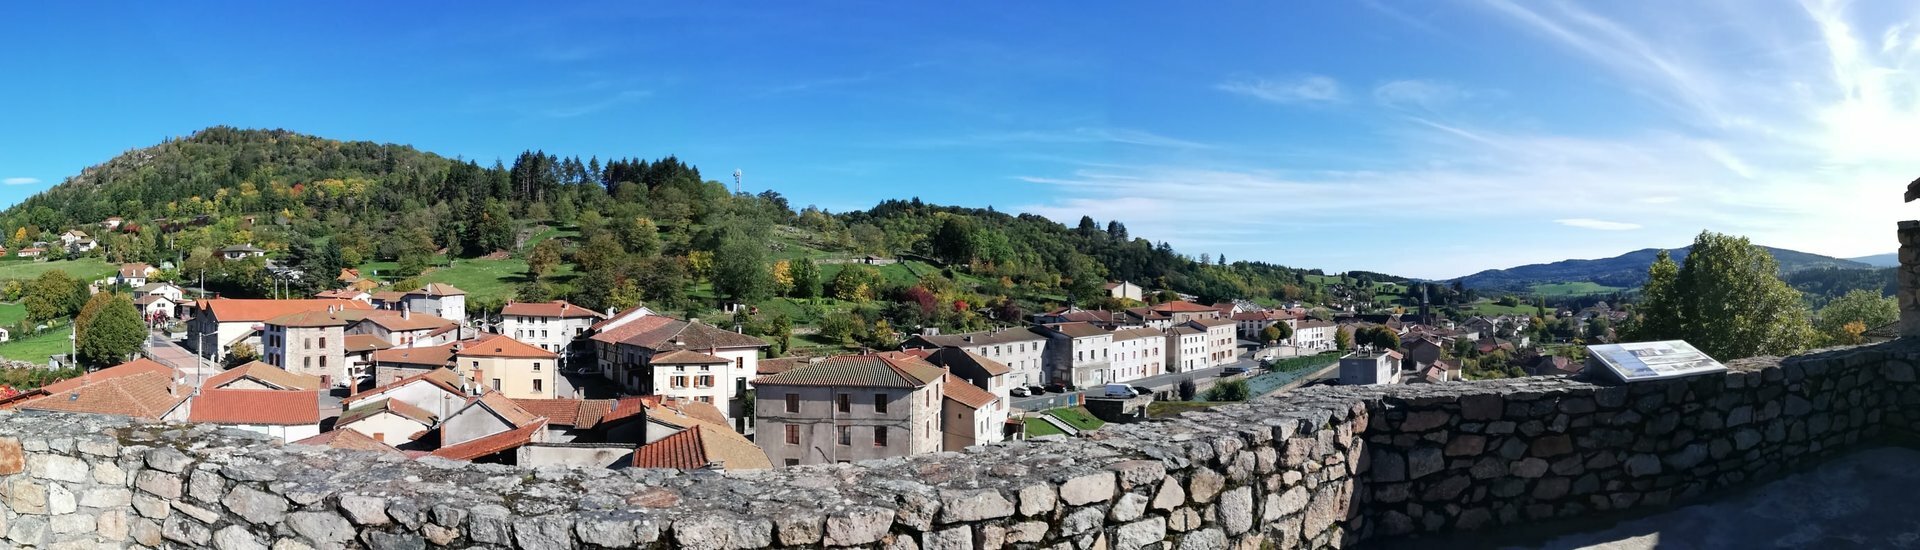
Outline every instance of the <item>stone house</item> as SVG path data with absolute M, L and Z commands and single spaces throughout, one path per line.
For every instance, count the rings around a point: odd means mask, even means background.
M 398 310 L 381 310 L 369 309 L 344 312 L 344 316 L 351 321 L 345 330 L 348 335 L 369 335 L 378 337 L 399 348 L 435 346 L 448 343 L 463 337 L 461 325 L 451 320 L 427 313 L 417 313 L 404 307 Z
M 1234 362 L 1237 356 L 1236 333 L 1237 322 L 1231 319 L 1221 318 L 1187 320 L 1185 325 L 1205 332 L 1208 366 L 1218 366 Z
M 262 356 L 266 363 L 290 372 L 317 377 L 326 385 L 343 384 L 350 379 L 349 366 L 345 356 L 344 331 L 347 321 L 331 309 L 295 312 L 269 319 L 262 325 Z
M 1046 346 L 1049 338 L 1037 330 L 1016 328 L 944 335 L 914 335 L 901 344 L 901 349 L 929 349 L 952 348 L 969 352 L 1005 365 L 1009 370 L 1009 384 L 1016 386 L 1041 386 L 1049 381 L 1046 372 Z
M 758 441 L 773 463 L 786 466 L 830 463 L 905 456 L 936 452 L 944 448 L 940 428 L 947 372 L 920 359 L 878 355 L 837 356 L 779 374 L 755 379 Z
M 396 447 L 407 445 L 424 437 L 429 430 L 438 424 L 440 416 L 398 399 L 382 399 L 360 404 L 343 412 L 334 425 L 335 430 L 350 430 L 358 432 L 384 444 Z
M 1046 352 L 1047 368 L 1051 382 L 1062 383 L 1074 388 L 1087 388 L 1106 383 L 1111 361 L 1112 332 L 1087 323 L 1066 323 L 1054 325 L 1043 325 L 1034 329 L 1049 338 Z
M 1004 400 L 1010 400 L 1010 391 L 1016 384 L 1011 383 L 1011 369 L 1006 365 L 994 360 L 960 348 L 922 348 L 889 353 L 905 353 L 914 356 L 945 369 L 951 374 Z
M 432 370 L 398 380 L 342 399 L 341 406 L 349 409 L 381 400 L 398 400 L 425 411 L 434 418 L 445 418 L 467 405 L 469 393 L 463 389 L 464 381 L 449 368 L 437 368 Z
M 333 310 L 344 317 L 357 310 L 371 309 L 368 304 L 346 300 L 314 299 L 291 299 L 287 300 L 208 298 L 196 301 L 191 309 L 193 316 L 189 322 L 185 347 L 215 361 L 223 360 L 234 344 L 247 343 L 261 350 L 259 326 L 271 319 L 299 312 Z
M 404 293 L 400 299 L 401 309 L 429 313 L 457 323 L 465 323 L 467 319 L 466 310 L 466 293 L 454 286 L 442 283 L 429 283 L 422 288 Z
M 711 370 L 715 391 L 701 394 L 726 398 L 713 404 L 733 418 L 752 416 L 748 411 L 740 410 L 734 400 L 751 388 L 750 381 L 757 371 L 760 351 L 769 345 L 766 341 L 692 320 L 685 321 L 661 315 L 624 313 L 610 318 L 591 337 L 603 375 L 626 391 L 645 395 L 658 388 L 661 378 L 651 362 L 656 355 L 679 350 L 692 351 L 726 360 L 728 365 Z
M 1206 332 L 1183 324 L 1172 327 L 1165 332 L 1167 361 L 1170 372 L 1187 372 L 1210 367 Z

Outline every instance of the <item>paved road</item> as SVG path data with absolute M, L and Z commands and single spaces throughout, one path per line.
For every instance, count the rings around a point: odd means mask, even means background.
M 1225 369 L 1233 366 L 1244 367 L 1251 371 L 1257 369 L 1258 365 L 1254 360 L 1242 358 L 1236 362 L 1226 365 L 1183 372 L 1159 375 L 1126 382 L 1129 386 L 1144 386 L 1159 392 L 1177 391 L 1178 384 L 1183 380 L 1190 378 L 1199 383 L 1218 378 Z M 1067 406 L 1073 393 L 1063 394 L 1047 393 L 1037 396 L 1012 398 L 1012 405 L 1016 408 L 1032 411 L 1037 411 Z M 1100 391 L 1102 388 L 1083 388 L 1082 391 Z

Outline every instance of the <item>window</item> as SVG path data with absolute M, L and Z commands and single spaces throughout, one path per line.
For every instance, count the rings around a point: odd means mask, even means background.
M 533 379 L 532 382 L 532 386 L 533 392 L 538 393 L 543 392 L 543 381 L 539 379 Z
M 702 403 L 712 404 L 712 396 L 702 396 L 696 396 L 695 400 Z
M 328 368 L 327 360 L 327 356 L 320 356 L 319 359 L 319 366 L 323 369 Z
M 787 458 L 789 459 L 784 459 L 784 465 L 790 467 L 799 465 L 799 460 L 797 459 Z
M 843 413 L 850 413 L 850 394 L 842 393 L 837 395 L 837 411 Z
M 884 447 L 888 445 L 888 428 L 884 426 L 874 426 L 873 445 L 877 447 Z
M 319 338 L 319 348 L 323 350 L 327 348 L 327 339 L 323 336 Z
M 695 377 L 696 387 L 706 388 L 710 388 L 714 386 L 714 377 L 710 375 L 704 375 Z
M 304 368 L 311 368 L 312 357 L 303 357 L 303 361 L 302 366 Z
M 878 414 L 883 414 L 887 413 L 887 408 L 888 396 L 884 393 L 879 393 L 874 395 L 874 411 Z
M 791 413 L 798 413 L 800 409 L 799 394 L 789 393 L 785 395 L 786 407 L 786 412 Z
M 312 349 L 312 345 L 313 343 L 311 338 L 303 339 L 303 349 Z
M 671 378 L 671 388 L 687 388 L 687 377 L 683 376 L 675 376 Z
M 841 426 L 837 428 L 838 436 L 838 445 L 843 446 L 850 446 L 851 442 L 851 428 L 847 426 Z
M 501 379 L 495 377 L 492 381 L 492 388 L 496 391 L 500 391 L 502 387 Z
M 789 424 L 784 426 L 785 436 L 786 443 L 790 445 L 798 445 L 800 442 L 799 426 L 794 424 Z

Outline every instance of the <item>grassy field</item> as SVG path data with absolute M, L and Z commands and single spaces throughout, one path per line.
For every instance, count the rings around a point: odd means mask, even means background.
M 1494 303 L 1492 300 L 1482 299 L 1462 309 L 1463 313 L 1474 315 L 1535 315 L 1538 311 L 1537 306 L 1525 303 L 1515 306 L 1505 306 Z
M 10 258 L 0 262 L 0 281 L 9 280 L 24 280 L 33 279 L 48 271 L 63 271 L 82 281 L 89 282 L 107 277 L 115 273 L 117 268 L 101 259 L 95 258 L 39 262 L 23 259 Z
M 70 349 L 68 328 L 63 323 L 38 334 L 0 344 L 0 357 L 14 360 L 44 363 L 53 355 L 68 353 Z
M 1091 415 L 1084 407 L 1066 407 L 1047 411 L 1045 412 L 1082 431 L 1086 431 L 1098 429 L 1106 423 Z
M 0 326 L 12 326 L 26 318 L 26 311 L 23 305 L 16 303 L 0 303 Z
M 1025 418 L 1025 423 L 1026 433 L 1028 437 L 1037 437 L 1053 435 L 1064 435 L 1065 433 L 1050 423 L 1042 419 L 1033 417 Z
M 1598 294 L 1606 294 L 1621 291 L 1627 289 L 1602 285 L 1590 282 L 1584 281 L 1580 282 L 1560 283 L 1546 283 L 1533 285 L 1530 290 L 1533 295 L 1547 297 L 1580 296 Z

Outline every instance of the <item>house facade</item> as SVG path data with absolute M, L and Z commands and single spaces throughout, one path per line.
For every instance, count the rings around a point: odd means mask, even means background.
M 714 370 L 715 385 L 726 385 L 724 395 L 730 396 L 727 402 L 713 403 L 732 419 L 752 416 L 734 399 L 751 387 L 751 380 L 757 373 L 760 351 L 768 345 L 764 340 L 694 321 L 685 321 L 659 315 L 644 315 L 601 330 L 591 336 L 603 375 L 629 392 L 645 394 L 661 380 L 652 363 L 654 356 L 678 350 L 692 351 L 726 360 L 726 368 Z
M 945 442 L 940 430 L 944 400 L 945 371 L 922 360 L 876 355 L 839 356 L 755 381 L 757 440 L 775 466 L 831 463 L 915 455 L 941 451 Z
M 466 310 L 466 293 L 454 286 L 442 283 L 429 283 L 420 289 L 404 293 L 401 299 L 405 309 L 432 314 L 457 323 L 465 323 L 467 319 Z
M 1145 290 L 1138 285 L 1125 281 L 1115 282 L 1106 283 L 1104 287 L 1110 297 L 1120 299 L 1127 299 L 1142 302 L 1144 302 Z
M 1339 326 L 1331 321 L 1310 319 L 1296 322 L 1294 336 L 1289 340 L 1295 346 L 1312 350 L 1331 350 L 1336 349 L 1336 332 Z
M 343 384 L 350 379 L 348 363 L 345 356 L 344 326 L 348 323 L 332 309 L 326 310 L 297 312 L 270 319 L 264 323 L 262 335 L 262 356 L 266 363 L 293 373 L 317 377 L 326 385 Z
M 539 399 L 559 397 L 572 397 L 570 388 L 560 388 L 561 378 L 558 374 L 557 355 L 502 335 L 484 334 L 478 338 L 453 343 L 453 360 L 456 365 L 455 370 L 467 379 L 508 398 L 523 399 Z M 560 395 L 564 391 L 570 395 Z
M 1074 388 L 1086 388 L 1106 383 L 1111 361 L 1111 346 L 1113 342 L 1113 333 L 1088 323 L 1067 323 L 1055 325 L 1044 325 L 1036 329 L 1049 338 L 1046 353 L 1047 371 L 1052 382 L 1066 384 Z
M 548 302 L 511 302 L 502 307 L 500 333 L 534 346 L 560 354 L 567 359 L 591 358 L 588 329 L 605 318 L 603 314 L 560 300 Z
M 1163 331 L 1150 328 L 1134 328 L 1113 332 L 1112 355 L 1106 383 L 1123 383 L 1165 373 L 1167 337 Z
M 1339 379 L 1341 385 L 1368 385 L 1391 384 L 1395 382 L 1395 374 L 1401 362 L 1401 357 L 1397 352 L 1361 353 L 1351 354 L 1341 359 L 1339 365 Z
M 113 279 L 114 284 L 121 284 L 133 287 L 139 287 L 147 284 L 150 277 L 159 270 L 145 263 L 129 263 L 120 265 Z
M 1009 370 L 1009 384 L 1016 386 L 1040 386 L 1049 382 L 1046 366 L 1046 351 L 1048 338 L 1037 329 L 1024 329 L 1014 328 L 988 331 L 942 335 L 917 335 L 909 338 L 901 345 L 902 349 L 954 348 L 969 352 L 1005 365 Z
M 207 298 L 195 302 L 193 308 L 194 315 L 189 323 L 185 347 L 213 360 L 223 360 L 234 344 L 247 343 L 260 350 L 259 333 L 266 320 L 294 313 L 310 311 L 326 311 L 330 308 L 343 315 L 352 310 L 362 310 L 370 308 L 367 304 L 346 300 L 314 299 L 298 299 L 286 300 Z
M 1166 342 L 1167 364 L 1171 372 L 1188 372 L 1209 367 L 1206 332 L 1183 324 L 1166 330 Z
M 1236 336 L 1237 323 L 1231 319 L 1221 318 L 1191 319 L 1185 325 L 1204 332 L 1208 366 L 1218 366 L 1234 362 L 1237 355 Z

